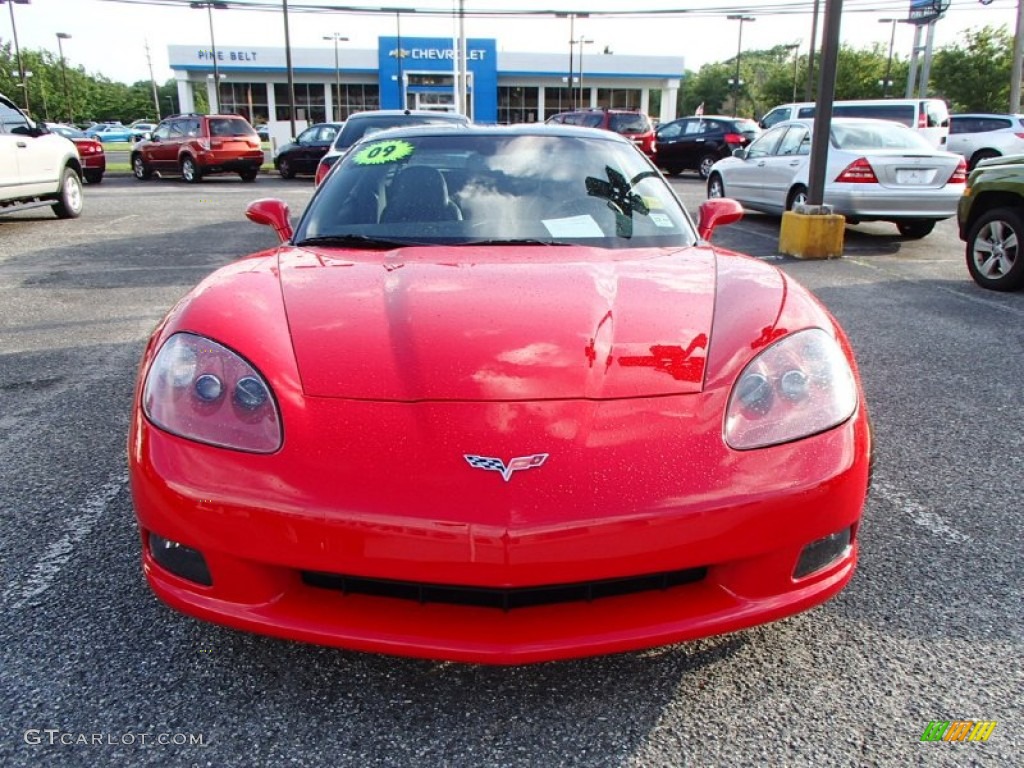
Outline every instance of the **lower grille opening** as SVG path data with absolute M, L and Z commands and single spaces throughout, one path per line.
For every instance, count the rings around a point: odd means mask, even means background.
M 542 605 L 573 602 L 586 602 L 607 597 L 662 590 L 699 581 L 706 576 L 707 568 L 701 567 L 615 579 L 515 588 L 492 588 L 434 584 L 371 578 L 316 572 L 301 572 L 303 582 L 310 586 L 350 593 L 409 600 L 421 603 L 442 603 L 495 608 L 505 610 Z

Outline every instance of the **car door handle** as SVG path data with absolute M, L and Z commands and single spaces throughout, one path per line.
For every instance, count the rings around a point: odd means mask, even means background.
M 15 143 L 18 148 L 27 148 L 27 143 L 26 143 L 22 141 L 19 141 Z
M 793 160 L 788 164 L 792 167 L 795 167 L 801 164 L 801 161 L 797 160 Z
M 766 161 L 762 160 L 757 163 L 758 168 L 759 167 L 763 167 L 766 165 Z

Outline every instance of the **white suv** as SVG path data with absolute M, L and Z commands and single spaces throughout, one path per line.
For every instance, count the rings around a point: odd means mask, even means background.
M 83 205 L 81 164 L 74 143 L 56 133 L 50 133 L 44 124 L 34 122 L 0 93 L 0 212 L 6 212 L 10 209 L 50 205 L 59 218 L 77 218 L 81 213 Z
M 951 116 L 950 133 L 947 142 L 948 151 L 959 153 L 967 159 L 969 169 L 973 169 L 976 164 L 982 160 L 994 157 L 1024 153 L 1024 115 L 1014 114 L 957 114 Z

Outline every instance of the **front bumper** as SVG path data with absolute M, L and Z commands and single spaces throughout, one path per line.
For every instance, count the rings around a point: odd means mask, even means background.
M 240 629 L 338 647 L 438 659 L 509 664 L 632 650 L 738 630 L 799 612 L 834 596 L 851 578 L 857 556 L 857 529 L 868 481 L 869 439 L 865 414 L 829 432 L 786 446 L 740 453 L 722 447 L 719 418 L 705 396 L 608 403 L 523 405 L 495 404 L 484 410 L 518 410 L 509 431 L 531 433 L 536 425 L 559 423 L 560 410 L 587 409 L 592 429 L 553 443 L 550 466 L 517 473 L 506 483 L 498 473 L 468 469 L 457 445 L 476 445 L 489 420 L 450 439 L 436 434 L 430 451 L 412 437 L 461 420 L 466 404 L 361 404 L 355 420 L 339 415 L 352 404 L 308 398 L 305 416 L 294 415 L 284 449 L 275 456 L 255 456 L 193 444 L 157 430 L 136 413 L 130 446 L 132 489 L 143 538 L 143 566 L 156 595 L 185 613 Z M 706 569 L 698 580 L 663 589 L 509 609 L 410 600 L 376 594 L 347 594 L 310 583 L 310 572 L 426 584 L 513 588 L 622 578 L 682 569 Z M 148 545 L 150 532 L 200 551 L 214 582 L 206 587 L 175 575 L 157 563 Z M 849 528 L 853 543 L 824 567 L 800 579 L 792 575 L 803 550 L 811 543 Z M 495 452 L 510 457 L 527 451 L 513 440 Z M 679 437 L 681 418 L 694 422 L 691 437 Z M 301 437 L 316 423 L 318 436 Z

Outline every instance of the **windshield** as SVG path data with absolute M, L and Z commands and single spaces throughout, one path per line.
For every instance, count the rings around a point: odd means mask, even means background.
M 231 137 L 240 136 L 255 136 L 256 132 L 248 122 L 241 118 L 211 118 L 209 121 L 209 130 L 211 136 Z
M 440 113 L 430 115 L 401 114 L 383 115 L 362 118 L 355 116 L 344 124 L 333 145 L 334 149 L 343 149 L 349 147 L 366 135 L 397 127 L 408 127 L 431 124 L 468 124 L 468 120 L 464 115 Z
M 832 123 L 832 143 L 836 148 L 848 150 L 885 149 L 898 149 L 923 150 L 930 153 L 934 151 L 933 145 L 916 132 L 897 124 L 889 124 L 885 122 L 876 123 L 854 123 L 848 124 Z
M 533 133 L 426 135 L 401 134 L 401 138 L 368 139 L 353 147 L 317 193 L 297 229 L 294 242 L 329 241 L 348 247 L 403 244 L 452 245 L 479 244 L 578 244 L 604 248 L 681 247 L 697 241 L 691 224 L 669 186 L 634 147 L 619 140 L 547 134 Z
M 622 114 L 614 113 L 610 115 L 609 126 L 610 130 L 622 134 L 629 134 L 644 133 L 652 130 L 647 116 L 639 113 L 624 113 Z

